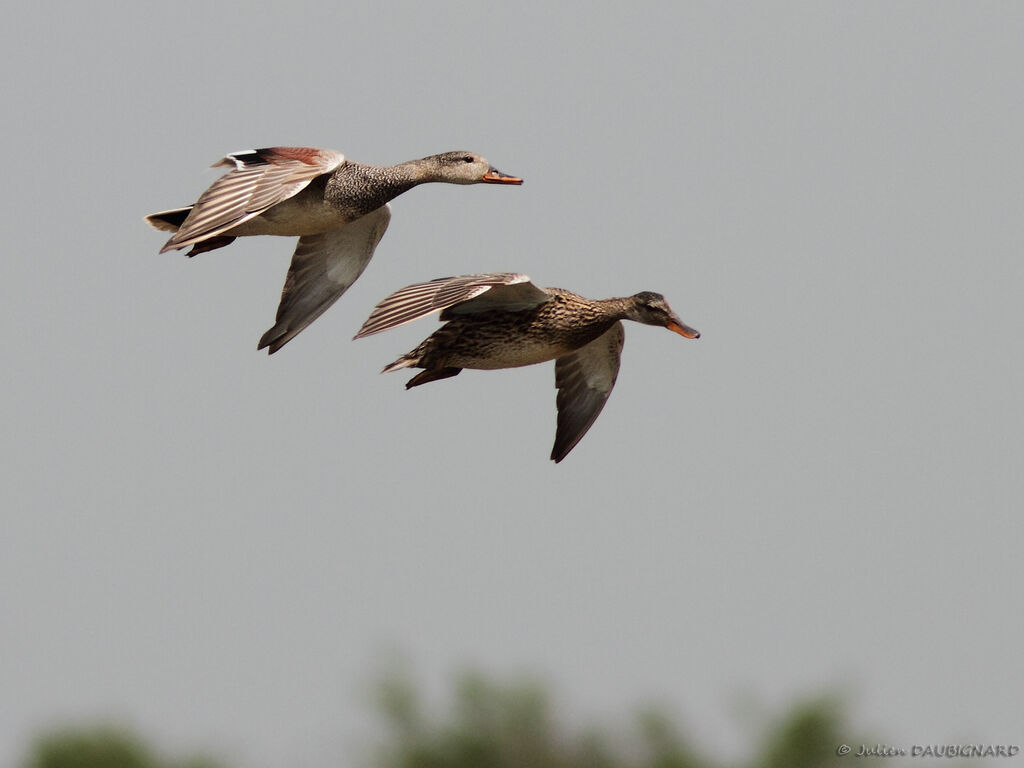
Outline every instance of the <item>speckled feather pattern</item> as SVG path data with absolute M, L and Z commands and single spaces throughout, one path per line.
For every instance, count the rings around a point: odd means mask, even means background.
M 490 370 L 555 361 L 557 428 L 551 459 L 560 463 L 592 426 L 606 404 L 618 376 L 624 342 L 623 319 L 662 327 L 689 338 L 700 338 L 696 330 L 684 325 L 661 294 L 645 291 L 628 297 L 593 300 L 559 288 L 539 289 L 525 274 L 506 272 L 440 278 L 404 287 L 379 302 L 355 338 L 359 338 L 407 323 L 440 310 L 443 325 L 415 349 L 384 368 L 384 373 L 412 367 L 424 369 L 406 382 L 406 389 L 458 375 L 463 368 Z
M 411 164 L 404 164 L 388 167 L 375 166 L 349 161 L 328 177 L 323 193 L 323 201 L 347 220 L 354 220 L 381 206 L 420 183 Z
M 618 320 L 625 316 L 625 299 L 589 300 L 563 289 L 547 288 L 552 300 L 530 310 L 511 312 L 493 311 L 464 315 L 454 315 L 447 309 L 440 317 L 448 322 L 404 358 L 417 367 L 432 368 L 452 367 L 489 370 L 535 364 L 552 360 L 579 348 L 601 335 Z

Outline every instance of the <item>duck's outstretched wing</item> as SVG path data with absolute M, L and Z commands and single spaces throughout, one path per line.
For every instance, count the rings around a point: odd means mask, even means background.
M 390 208 L 387 204 L 334 230 L 321 234 L 304 236 L 300 238 L 286 278 L 277 312 L 275 325 L 262 336 L 257 349 L 269 348 L 267 353 L 272 354 L 293 338 L 335 302 L 361 274 L 370 260 L 390 221 Z
M 201 195 L 175 233 L 162 248 L 161 252 L 186 247 L 218 235 L 262 213 L 272 206 L 297 194 L 315 178 L 338 168 L 345 160 L 343 154 L 330 150 L 302 147 L 274 147 L 231 153 L 213 166 L 233 166 L 232 170 L 219 178 Z M 146 218 L 156 228 L 164 228 L 163 212 Z
M 556 386 L 558 390 L 556 401 L 558 414 L 555 441 L 550 458 L 559 463 L 575 446 L 591 427 L 602 410 L 614 386 L 618 374 L 624 339 L 624 329 L 621 320 L 599 337 L 577 350 L 557 359 L 555 363 Z
M 355 338 L 360 338 L 405 324 L 434 312 L 444 310 L 442 320 L 453 316 L 493 310 L 515 311 L 533 308 L 551 299 L 550 294 L 532 283 L 527 275 L 515 273 L 491 273 L 442 278 L 408 286 L 392 294 L 377 304 Z

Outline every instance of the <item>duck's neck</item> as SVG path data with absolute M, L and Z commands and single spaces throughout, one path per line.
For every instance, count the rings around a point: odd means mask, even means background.
M 556 288 L 546 288 L 547 292 L 553 296 L 553 301 L 540 305 L 537 310 L 544 318 L 545 322 L 557 327 L 560 333 L 571 337 L 577 347 L 585 344 L 600 336 L 618 321 L 626 317 L 625 302 L 621 299 L 590 299 L 571 292 Z
M 376 209 L 420 183 L 429 180 L 416 173 L 417 169 L 406 163 L 393 166 L 375 166 L 349 161 L 330 177 L 325 190 L 325 198 L 335 207 L 342 211 L 347 218 L 354 219 L 364 215 Z
M 608 298 L 610 299 L 593 300 L 593 304 L 597 307 L 600 313 L 611 321 L 615 321 L 625 319 L 630 319 L 630 314 L 631 304 L 629 298 Z
M 563 289 L 553 287 L 545 289 L 557 299 L 551 306 L 552 309 L 563 308 L 565 314 L 572 317 L 577 324 L 592 322 L 611 324 L 618 320 L 626 319 L 629 311 L 629 298 L 591 299 Z

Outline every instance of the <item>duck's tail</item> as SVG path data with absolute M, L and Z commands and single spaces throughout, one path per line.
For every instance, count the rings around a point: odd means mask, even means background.
M 462 369 L 457 367 L 444 367 L 440 368 L 425 369 L 408 381 L 405 386 L 407 389 L 437 380 L 452 377 L 459 374 Z M 401 358 L 382 369 L 382 373 L 387 373 L 411 367 L 417 367 L 420 363 L 420 357 L 417 349 Z
M 176 232 L 192 210 L 192 206 L 154 213 L 145 217 L 145 221 L 158 230 Z
M 158 230 L 177 232 L 191 211 L 193 206 L 170 210 L 151 214 L 145 217 L 145 221 Z M 236 237 L 223 235 L 208 238 L 195 243 L 186 256 L 192 257 L 197 254 L 221 248 L 233 242 Z M 172 237 L 165 245 L 161 253 L 171 248 L 175 248 Z
M 416 366 L 417 358 L 410 355 L 406 355 L 387 366 L 380 372 L 387 373 L 410 367 Z

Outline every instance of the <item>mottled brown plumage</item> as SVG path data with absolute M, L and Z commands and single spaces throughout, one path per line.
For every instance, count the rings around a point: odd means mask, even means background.
M 410 367 L 425 369 L 407 382 L 406 388 L 457 375 L 462 369 L 501 369 L 556 360 L 558 423 L 551 458 L 557 462 L 564 458 L 595 421 L 615 384 L 624 337 L 623 319 L 667 328 L 688 338 L 699 338 L 698 332 L 682 323 L 661 295 L 645 291 L 629 297 L 593 300 L 559 288 L 540 289 L 524 275 L 509 272 L 445 278 L 406 287 L 379 303 L 355 338 L 383 331 L 439 310 L 445 324 L 413 350 L 385 368 L 384 373 Z

